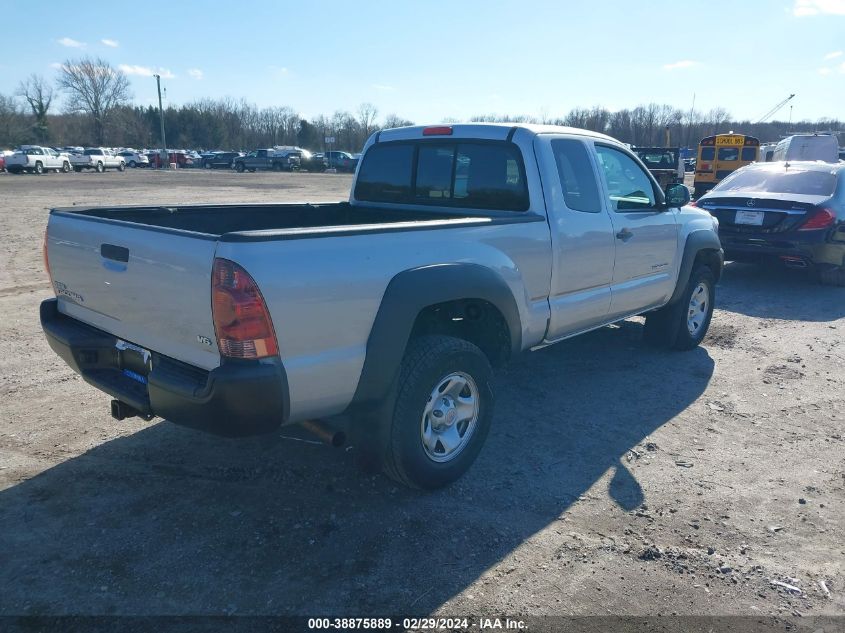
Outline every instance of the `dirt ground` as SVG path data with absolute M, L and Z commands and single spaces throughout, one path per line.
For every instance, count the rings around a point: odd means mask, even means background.
M 436 493 L 408 492 L 382 476 L 365 475 L 354 466 L 354 448 L 336 449 L 302 441 L 306 436 L 287 428 L 268 438 L 225 440 L 181 428 L 163 420 L 114 422 L 106 395 L 85 384 L 49 350 L 38 323 L 38 302 L 52 295 L 41 262 L 42 235 L 51 205 L 329 200 L 347 197 L 349 175 L 203 172 L 154 173 L 140 172 L 27 176 L 0 175 L 0 539 L 0 614 L 331 614 L 692 615 L 808 616 L 845 615 L 845 290 L 816 286 L 797 271 L 779 271 L 729 263 L 718 290 L 717 309 L 705 345 L 687 354 L 656 351 L 641 343 L 642 325 L 636 318 L 522 357 L 500 373 L 494 427 L 478 462 L 459 483 Z

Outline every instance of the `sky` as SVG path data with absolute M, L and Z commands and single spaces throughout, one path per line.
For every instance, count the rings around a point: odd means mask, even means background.
M 61 62 L 87 56 L 100 57 L 129 74 L 135 103 L 156 104 L 155 73 L 162 74 L 167 106 L 228 96 L 264 106 L 290 106 L 306 118 L 341 110 L 355 111 L 362 102 L 374 103 L 381 117 L 393 113 L 421 124 L 491 113 L 558 118 L 574 107 L 603 106 L 611 111 L 656 101 L 689 110 L 695 97 L 695 111 L 724 107 L 734 118 L 756 120 L 793 92 L 793 119 L 845 118 L 845 0 L 588 0 L 449 0 L 322 2 L 270 0 L 141 2 L 137 3 L 4 2 L 3 54 L 0 58 L 0 94 L 11 94 L 31 72 L 53 79 Z M 788 105 L 775 118 L 788 119 Z

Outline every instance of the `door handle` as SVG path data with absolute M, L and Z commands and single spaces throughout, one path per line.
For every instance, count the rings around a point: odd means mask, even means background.
M 623 242 L 627 242 L 634 234 L 628 228 L 624 228 L 616 234 L 616 238 L 623 241 Z

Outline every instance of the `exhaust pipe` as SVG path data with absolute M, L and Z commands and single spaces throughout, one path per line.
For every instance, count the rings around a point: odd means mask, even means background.
M 803 269 L 808 267 L 807 261 L 802 258 L 790 256 L 782 256 L 779 258 L 783 261 L 784 265 L 790 268 L 798 268 Z
M 308 420 L 298 424 L 321 441 L 336 448 L 342 447 L 346 442 L 346 434 L 342 431 L 331 428 L 321 422 Z

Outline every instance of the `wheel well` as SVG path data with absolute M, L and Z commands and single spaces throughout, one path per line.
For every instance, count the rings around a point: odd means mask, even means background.
M 493 366 L 498 366 L 509 359 L 511 348 L 510 333 L 507 322 L 499 309 L 490 302 L 480 299 L 461 299 L 427 306 L 420 311 L 415 320 L 411 334 L 411 339 L 424 335 L 437 334 L 452 336 L 471 342 L 483 351 Z
M 717 282 L 721 274 L 721 270 L 720 259 L 718 253 L 715 249 L 702 249 L 697 253 L 694 261 L 693 268 L 700 264 L 707 265 L 713 273 Z

